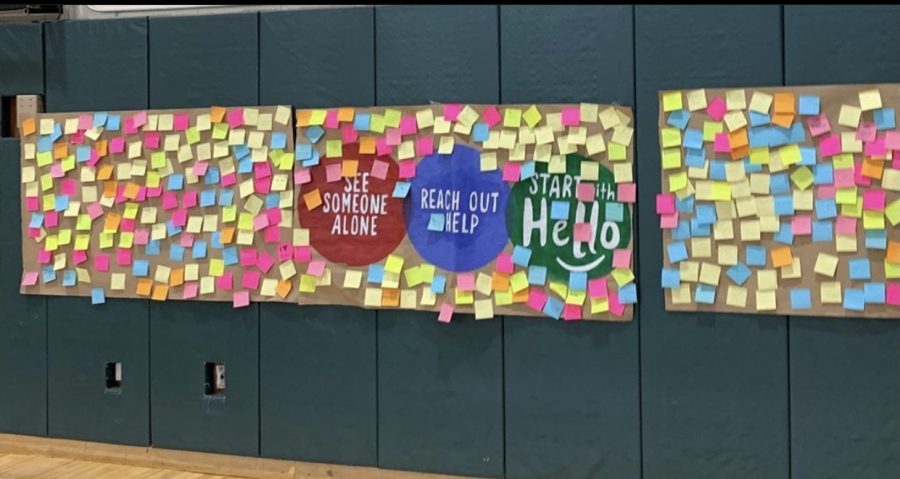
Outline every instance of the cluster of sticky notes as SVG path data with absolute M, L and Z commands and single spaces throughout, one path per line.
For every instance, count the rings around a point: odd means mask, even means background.
M 889 316 L 897 313 L 889 308 L 900 306 L 900 239 L 895 228 L 900 221 L 900 137 L 895 118 L 900 102 L 897 85 L 673 91 L 660 92 L 660 136 L 663 191 L 656 197 L 656 209 L 665 238 L 661 285 L 672 309 L 697 309 L 701 304 L 712 310 L 811 315 Z
M 499 173 L 508 184 L 531 180 L 537 173 L 536 164 L 545 163 L 549 174 L 567 174 L 567 155 L 576 154 L 585 159 L 578 163 L 578 200 L 590 204 L 599 194 L 593 187 L 601 180 L 601 164 L 614 175 L 615 201 L 606 203 L 606 219 L 621 222 L 636 200 L 631 147 L 634 132 L 630 110 L 615 106 L 583 103 L 568 105 L 496 105 L 434 104 L 426 106 L 363 108 L 350 107 L 296 110 L 295 180 L 301 202 L 310 211 L 324 207 L 322 191 L 312 185 L 312 168 L 325 169 L 326 182 L 337 181 L 360 174 L 384 180 L 388 171 L 387 158 L 397 163 L 399 178 L 391 196 L 409 201 L 410 182 L 417 177 L 417 165 L 423 158 L 436 154 L 449 156 L 457 145 L 469 146 L 480 152 L 477 167 L 481 173 Z M 418 256 L 406 238 L 394 252 L 378 263 L 353 267 L 328 261 L 313 249 L 313 261 L 324 261 L 326 270 L 339 276 L 334 282 L 317 280 L 316 270 L 302 273 L 299 290 L 301 303 L 329 304 L 350 297 L 364 307 L 423 309 L 440 312 L 439 321 L 449 322 L 453 312 L 473 312 L 478 320 L 493 317 L 496 309 L 559 319 L 630 319 L 630 306 L 637 301 L 630 247 L 615 251 L 612 272 L 606 277 L 589 279 L 586 272 L 573 273 L 568 281 L 548 281 L 546 267 L 530 263 L 531 251 L 510 244 L 495 261 L 472 272 L 446 272 Z M 438 234 L 447 228 L 445 214 L 433 213 L 421 227 Z M 575 241 L 588 242 L 596 233 L 588 222 L 574 226 Z M 568 202 L 553 201 L 550 218 L 568 218 Z M 378 160 L 362 169 L 356 155 L 377 155 Z
M 169 299 L 200 299 L 232 301 L 236 308 L 262 298 L 287 298 L 292 290 L 296 267 L 308 246 L 300 229 L 294 228 L 294 200 L 292 176 L 294 161 L 290 106 L 269 107 L 217 107 L 168 111 L 158 110 L 48 114 L 23 119 L 20 124 L 22 134 L 23 292 L 90 295 L 94 304 L 104 303 L 106 297 L 140 297 L 163 301 Z

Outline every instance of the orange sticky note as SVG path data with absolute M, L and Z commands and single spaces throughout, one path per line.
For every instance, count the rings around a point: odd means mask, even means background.
M 782 92 L 784 93 L 775 93 L 774 98 L 774 112 L 776 115 L 781 114 L 790 114 L 792 117 L 795 112 L 795 98 L 793 93 Z
M 744 147 L 749 145 L 747 130 L 746 128 L 741 128 L 729 134 L 729 143 L 732 149 L 737 148 Z
M 54 144 L 53 155 L 53 159 L 65 159 L 68 155 L 68 145 L 65 143 Z
M 103 164 L 98 171 L 97 176 L 97 180 L 101 181 L 110 180 L 111 176 L 114 169 L 113 165 L 109 164 Z
M 780 114 L 776 113 L 772 119 L 772 123 L 776 125 L 780 126 L 784 128 L 790 128 L 794 120 L 794 113 L 788 114 Z
M 382 293 L 382 306 L 398 307 L 400 300 L 400 290 L 393 288 L 383 288 Z
M 881 179 L 885 162 L 883 161 L 874 160 L 869 157 L 865 157 L 861 169 L 861 175 L 870 178 Z
M 184 268 L 178 268 L 172 270 L 170 274 L 169 281 L 169 285 L 173 287 L 179 286 L 184 283 Z
M 527 287 L 513 294 L 513 303 L 526 303 L 529 298 L 529 292 L 530 288 Z
M 168 295 L 169 287 L 168 285 L 157 284 L 152 287 L 152 300 L 159 301 L 165 301 Z
M 130 182 L 126 184 L 124 189 L 123 194 L 126 198 L 134 200 L 138 197 L 140 190 L 140 184 Z
M 360 140 L 360 154 L 374 154 L 376 151 L 376 139 L 373 137 L 361 137 Z
M 730 156 L 732 160 L 738 160 L 743 158 L 749 156 L 749 146 L 741 146 L 743 147 L 732 148 Z
M 210 114 L 212 122 L 217 123 L 221 123 L 223 119 L 227 109 L 223 107 L 213 106 Z
M 24 136 L 28 136 L 36 132 L 36 123 L 34 118 L 28 118 L 22 121 L 22 132 Z
M 896 241 L 889 241 L 887 249 L 886 260 L 891 263 L 896 264 L 900 264 L 900 242 Z
M 117 231 L 120 224 L 121 219 L 121 215 L 114 212 L 110 212 L 105 215 L 104 221 L 104 231 Z
M 292 288 L 292 283 L 288 280 L 282 280 L 278 282 L 276 288 L 276 292 L 278 296 L 284 299 L 288 296 Z
M 140 296 L 150 296 L 153 283 L 152 279 L 148 278 L 142 278 L 138 280 L 136 290 L 136 294 Z
M 103 195 L 101 196 L 108 197 L 115 197 L 117 190 L 117 182 L 113 181 L 105 181 L 103 189 Z
M 108 144 L 107 140 L 100 140 L 95 143 L 95 148 L 99 157 L 103 157 L 107 155 L 108 151 Z
M 222 244 L 230 244 L 233 240 L 235 228 L 230 226 L 223 228 L 221 236 L 221 240 Z
M 305 204 L 308 210 L 313 210 L 322 204 L 322 201 L 320 193 L 318 189 L 314 190 L 304 194 L 303 196 Z
M 358 160 L 343 160 L 341 166 L 341 177 L 355 177 L 357 173 L 359 164 Z
M 296 124 L 297 127 L 304 127 L 310 125 L 311 114 L 311 110 L 298 110 L 296 113 L 297 117 Z
M 510 285 L 509 276 L 508 274 L 494 271 L 492 275 L 492 288 L 496 291 L 505 291 L 509 290 Z
M 346 107 L 338 109 L 338 122 L 352 122 L 354 119 L 355 109 L 351 107 Z
M 773 266 L 777 268 L 785 266 L 789 266 L 793 263 L 793 259 L 790 247 L 783 247 L 777 248 L 771 251 L 771 257 L 773 264 Z

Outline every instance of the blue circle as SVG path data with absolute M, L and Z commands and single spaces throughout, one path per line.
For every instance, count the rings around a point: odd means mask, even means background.
M 408 237 L 420 256 L 429 262 L 443 269 L 455 272 L 473 271 L 488 264 L 504 249 L 508 241 L 505 217 L 506 203 L 510 191 L 498 170 L 482 172 L 479 151 L 468 146 L 456 145 L 451 155 L 434 154 L 426 157 L 418 164 L 416 175 L 413 179 L 405 207 L 405 215 Z M 444 231 L 428 230 L 433 213 L 444 217 Z

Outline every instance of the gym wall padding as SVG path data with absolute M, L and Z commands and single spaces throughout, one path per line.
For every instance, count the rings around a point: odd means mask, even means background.
M 859 478 L 900 476 L 896 447 L 900 393 L 900 326 L 891 321 L 665 312 L 659 282 L 662 242 L 652 200 L 660 188 L 656 92 L 674 88 L 900 82 L 900 8 L 892 6 L 363 6 L 361 7 L 213 16 L 139 18 L 0 26 L 0 95 L 44 93 L 47 111 L 167 108 L 284 103 L 297 107 L 399 105 L 439 102 L 612 102 L 635 107 L 638 200 L 637 251 L 639 302 L 635 322 L 577 324 L 510 316 L 482 322 L 460 314 L 450 325 L 438 324 L 433 313 L 262 304 L 235 311 L 227 304 L 118 300 L 93 308 L 85 298 L 45 298 L 17 294 L 21 271 L 17 173 L 3 176 L 0 272 L 0 300 L 8 313 L 0 316 L 0 432 L 59 437 L 289 459 L 507 478 Z M 227 380 L 225 398 L 204 394 L 206 362 L 224 363 Z M 123 362 L 123 387 L 117 394 L 105 390 L 105 363 Z M 0 138 L 0 160 L 18 165 L 19 141 Z

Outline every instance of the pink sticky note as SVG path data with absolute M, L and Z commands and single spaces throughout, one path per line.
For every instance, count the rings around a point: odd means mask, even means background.
M 841 136 L 834 134 L 825 137 L 820 141 L 819 146 L 820 153 L 824 157 L 830 157 L 841 153 L 842 149 Z
M 576 197 L 579 201 L 590 202 L 594 200 L 596 191 L 594 183 L 581 182 L 576 185 Z
M 519 181 L 521 173 L 521 165 L 518 163 L 508 162 L 504 164 L 502 177 L 503 181 L 514 182 Z
M 313 260 L 309 262 L 307 269 L 307 274 L 318 277 L 322 275 L 324 272 L 325 265 L 325 261 L 316 259 L 318 260 Z
M 657 194 L 656 201 L 656 210 L 657 214 L 670 214 L 675 212 L 676 208 L 676 199 L 674 194 Z
M 139 127 L 144 126 L 147 122 L 148 115 L 146 111 L 142 111 L 133 115 L 133 123 L 135 127 Z
M 59 216 L 58 212 L 54 211 L 48 211 L 45 215 L 45 219 L 44 223 L 46 227 L 51 228 L 58 226 L 59 222 Z
M 338 110 L 334 109 L 326 111 L 326 116 L 324 126 L 326 128 L 334 129 L 338 127 L 339 123 L 338 116 Z
M 105 272 L 109 271 L 109 256 L 106 254 L 96 254 L 93 259 L 94 269 L 100 272 Z
M 590 298 L 603 298 L 608 296 L 608 289 L 607 284 L 604 278 L 597 278 L 588 281 L 588 290 Z
M 87 163 L 88 166 L 94 167 L 99 162 L 100 158 L 99 153 L 93 148 L 91 148 L 90 153 L 90 157 Z
M 311 180 L 310 170 L 307 168 L 298 168 L 294 171 L 294 180 L 296 184 L 304 184 L 310 182 Z
M 872 178 L 862 175 L 862 162 L 859 163 L 855 163 L 854 168 L 854 181 L 856 185 L 865 186 L 870 186 Z
M 341 180 L 341 171 L 342 167 L 341 163 L 334 163 L 325 165 L 326 173 L 326 182 L 336 182 Z
M 380 137 L 376 139 L 376 154 L 379 156 L 390 155 L 393 151 L 393 146 L 387 144 L 385 137 Z
M 187 209 L 177 209 L 172 213 L 171 220 L 175 226 L 182 227 L 186 225 L 187 219 Z
M 222 187 L 228 187 L 236 184 L 236 173 L 232 173 L 225 175 L 220 176 L 220 183 Z
M 636 203 L 636 183 L 617 183 L 617 201 L 624 203 Z
M 189 208 L 196 207 L 198 203 L 198 192 L 195 190 L 191 190 L 183 192 L 182 205 L 185 208 Z
M 244 124 L 243 109 L 241 108 L 233 108 L 228 111 L 227 116 L 227 122 L 230 128 L 236 128 Z
M 507 253 L 501 253 L 497 256 L 495 269 L 501 273 L 513 273 L 514 269 L 514 265 L 511 254 Z
M 233 308 L 238 308 L 245 307 L 249 306 L 250 302 L 250 296 L 249 291 L 245 290 L 240 290 L 233 293 Z
M 660 229 L 674 229 L 678 227 L 679 218 L 679 214 L 676 210 L 676 212 L 669 214 L 665 214 L 660 216 Z
M 208 169 L 209 164 L 206 162 L 199 161 L 194 163 L 193 168 L 193 174 L 196 176 L 201 176 L 205 175 Z
M 885 136 L 879 136 L 873 141 L 864 143 L 864 154 L 868 156 L 880 156 L 878 157 L 886 156 L 887 150 L 885 144 Z
M 347 144 L 356 142 L 358 138 L 358 133 L 352 124 L 346 124 L 341 127 L 341 134 L 343 143 Z
M 152 132 L 146 132 L 144 135 L 143 146 L 147 149 L 158 149 L 160 142 L 160 136 L 158 132 Z
M 590 223 L 575 223 L 574 228 L 574 233 L 573 237 L 575 242 L 591 242 L 592 231 Z
M 863 209 L 873 211 L 883 211 L 885 207 L 885 190 L 869 190 L 864 192 L 863 201 Z
M 438 321 L 444 323 L 450 323 L 451 321 L 454 308 L 451 304 L 445 302 L 441 304 L 440 312 L 438 317 Z M 35 273 L 35 277 L 38 275 Z
M 62 168 L 62 164 L 60 163 L 55 163 L 51 165 L 51 168 L 50 173 L 52 178 L 60 178 L 66 175 Z
M 269 225 L 264 231 L 263 237 L 266 244 L 278 244 L 281 240 L 281 231 L 279 227 L 275 225 Z
M 260 214 L 253 218 L 253 227 L 254 231 L 259 231 L 269 226 L 269 221 L 268 216 L 264 214 Z
M 268 177 L 266 178 L 255 178 L 253 182 L 254 186 L 254 192 L 262 194 L 268 194 L 270 191 L 272 177 Z
M 41 208 L 39 206 L 39 201 L 37 197 L 26 197 L 26 211 L 31 212 L 37 211 Z
M 727 111 L 726 103 L 721 97 L 717 96 L 707 105 L 707 112 L 714 121 L 721 121 Z
M 817 199 L 831 199 L 835 198 L 835 187 L 832 185 L 820 185 L 816 187 L 816 195 Z
M 75 145 L 79 145 L 84 144 L 84 132 L 82 131 L 77 131 L 77 132 L 71 135 L 70 138 L 70 143 Z
M 491 128 L 501 121 L 501 116 L 496 106 L 489 106 L 482 114 L 482 120 Z
M 135 220 L 133 219 L 123 218 L 120 223 L 119 227 L 121 231 L 126 232 L 133 232 L 135 225 Z
M 727 133 L 722 132 L 715 134 L 714 147 L 714 151 L 717 153 L 727 153 L 731 152 L 731 148 L 729 140 L 729 137 Z
M 412 135 L 417 134 L 418 130 L 416 119 L 415 115 L 406 115 L 401 117 L 400 126 L 399 125 L 401 135 Z
M 258 253 L 257 249 L 246 247 L 241 249 L 240 256 L 240 265 L 246 267 L 253 266 L 257 264 Z
M 388 172 L 390 164 L 388 162 L 375 159 L 372 165 L 371 172 L 371 176 L 382 180 L 386 179 Z
M 563 319 L 569 321 L 574 320 L 578 320 L 582 319 L 582 309 L 580 305 L 565 304 L 563 314 Z
M 233 273 L 227 272 L 221 276 L 216 279 L 216 288 L 218 289 L 231 290 L 233 286 Z
M 426 156 L 430 155 L 434 153 L 433 136 L 427 135 L 418 138 L 416 142 L 416 154 L 420 156 Z
M 47 264 L 51 261 L 52 257 L 51 252 L 47 251 L 41 247 L 38 253 L 38 260 L 40 264 Z
M 146 245 L 149 243 L 150 233 L 149 229 L 143 228 L 136 230 L 134 234 L 134 243 L 138 245 Z
M 400 178 L 405 179 L 414 178 L 416 175 L 416 163 L 414 159 L 400 161 L 400 165 L 399 163 L 400 170 L 399 174 Z
M 562 109 L 562 126 L 580 126 L 580 107 L 567 107 Z
M 399 128 L 387 128 L 385 135 L 385 142 L 387 145 L 394 146 L 400 145 L 402 141 L 402 135 Z
M 475 288 L 475 284 L 474 275 L 471 273 L 459 273 L 456 277 L 456 286 L 458 290 L 465 291 L 473 291 Z
M 110 140 L 109 148 L 109 152 L 113 154 L 120 153 L 124 152 L 125 141 L 125 137 L 115 137 Z
M 896 151 L 896 150 L 900 150 L 900 132 L 896 131 L 888 131 L 884 133 L 885 143 L 885 148 Z
M 184 283 L 182 299 L 191 299 L 197 297 L 198 291 L 198 282 L 188 282 Z
M 260 272 L 250 269 L 247 270 L 244 270 L 242 276 L 241 287 L 249 289 L 254 290 L 258 289 L 260 281 Z
M 811 217 L 808 215 L 799 215 L 793 217 L 791 221 L 792 233 L 796 236 L 806 236 L 811 235 L 812 226 Z
M 861 141 L 868 142 L 874 141 L 877 133 L 877 129 L 874 122 L 865 121 L 861 121 L 858 126 L 855 136 L 856 139 Z
M 189 248 L 193 246 L 194 240 L 194 235 L 191 233 L 183 233 L 180 238 L 179 243 L 183 248 Z
M 268 219 L 268 224 L 276 226 L 280 225 L 281 221 L 281 210 L 276 207 L 268 208 L 265 212 Z
M 27 231 L 27 236 L 30 238 L 38 238 L 41 236 L 41 232 L 40 228 L 33 228 L 29 227 Z
M 293 255 L 293 250 L 291 244 L 286 242 L 281 242 L 278 246 L 276 250 L 277 255 L 280 262 L 286 261 L 291 259 Z
M 807 119 L 807 125 L 810 131 L 812 137 L 816 137 L 826 133 L 830 132 L 830 124 L 827 116 L 823 113 L 816 116 L 813 116 Z
M 77 191 L 77 184 L 76 180 L 69 178 L 70 179 L 65 179 L 61 181 L 60 186 L 60 190 L 63 195 L 75 195 Z
M 886 285 L 886 303 L 890 305 L 896 306 L 900 306 L 900 283 L 896 282 L 888 282 Z
M 836 188 L 840 188 L 851 187 L 855 185 L 854 176 L 854 170 L 849 168 L 842 168 L 840 169 L 835 169 L 833 172 L 833 184 Z
M 131 249 L 119 248 L 117 251 L 117 266 L 128 266 L 132 264 L 132 260 Z
M 446 121 L 457 121 L 458 116 L 462 109 L 462 104 L 445 104 L 444 109 L 443 116 Z
M 81 114 L 79 117 L 77 130 L 87 130 L 93 127 L 93 114 Z
M 178 196 L 176 192 L 172 191 L 168 191 L 162 194 L 162 205 L 165 210 L 169 210 L 174 209 L 178 207 Z
M 609 297 L 609 306 L 610 312 L 614 315 L 618 317 L 622 316 L 625 310 L 626 306 L 620 303 L 618 299 L 618 294 L 615 292 L 610 292 Z
M 254 178 L 261 179 L 267 178 L 272 176 L 272 170 L 269 162 L 264 162 L 262 163 L 254 163 L 253 174 L 254 172 Z
M 270 255 L 266 252 L 262 251 L 258 256 L 257 263 L 258 268 L 265 273 L 268 273 L 269 271 L 275 263 L 275 259 Z
M 186 131 L 189 127 L 189 115 L 185 113 L 174 114 L 173 121 L 173 127 L 175 131 Z
M 123 129 L 124 133 L 129 134 L 135 134 L 138 130 L 138 126 L 136 126 L 133 117 L 127 117 L 124 121 Z
M 21 281 L 22 286 L 32 286 L 37 284 L 38 276 L 38 272 L 33 272 L 27 271 L 23 273 L 22 283 Z
M 857 219 L 852 217 L 838 216 L 836 220 L 835 230 L 837 234 L 848 235 L 856 235 L 857 223 Z
M 293 261 L 296 263 L 305 263 L 311 261 L 311 248 L 308 246 L 295 246 L 293 249 Z
M 76 266 L 87 261 L 88 257 L 86 251 L 82 250 L 74 250 L 73 253 L 73 261 Z
M 537 311 L 542 311 L 544 306 L 546 303 L 548 298 L 547 294 L 544 293 L 536 288 L 529 288 L 529 295 L 528 299 L 526 303 L 529 307 Z
M 631 268 L 632 251 L 629 249 L 615 249 L 613 257 L 613 268 L 625 268 Z

